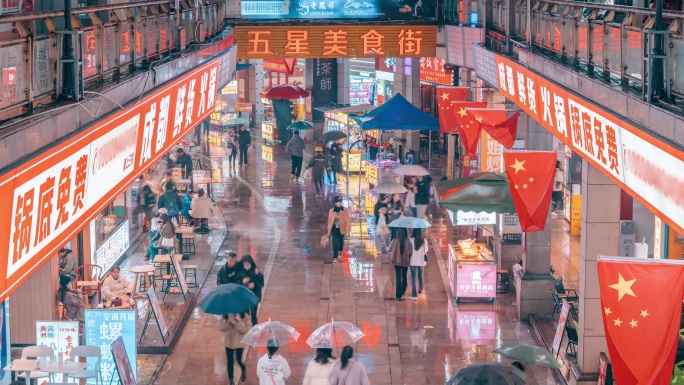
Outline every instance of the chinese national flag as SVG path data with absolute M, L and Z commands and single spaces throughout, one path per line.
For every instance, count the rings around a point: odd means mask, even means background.
M 482 128 L 493 138 L 503 145 L 505 148 L 510 149 L 514 144 L 517 131 L 517 125 L 519 116 L 519 112 L 514 113 L 510 118 L 506 118 L 506 110 L 479 108 L 470 108 L 466 110 L 468 114 L 481 123 Z
M 440 131 L 452 133 L 458 132 L 453 128 L 455 123 L 453 119 L 453 115 L 448 112 L 453 102 L 463 101 L 467 100 L 469 88 L 455 87 L 437 87 L 438 109 L 438 113 L 440 124 Z
M 607 343 L 616 383 L 622 385 L 670 385 L 677 346 L 683 297 L 684 277 L 684 265 L 681 261 L 667 260 L 654 260 L 642 261 L 631 258 L 598 258 L 598 272 L 602 314 Z
M 477 147 L 480 137 L 480 124 L 472 117 L 467 114 L 466 109 L 471 108 L 484 108 L 487 106 L 487 102 L 455 102 L 451 104 L 451 110 L 447 111 L 454 123 L 453 126 L 450 126 L 448 131 L 442 131 L 446 132 L 460 133 L 460 138 L 466 151 L 465 155 L 472 156 L 477 154 Z
M 542 231 L 545 226 L 550 204 L 557 156 L 555 152 L 539 151 L 507 151 L 503 153 L 503 157 L 513 202 L 517 211 L 522 231 Z

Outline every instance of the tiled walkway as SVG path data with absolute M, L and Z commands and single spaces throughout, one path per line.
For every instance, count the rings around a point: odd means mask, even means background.
M 250 165 L 244 169 L 232 170 L 220 155 L 220 149 L 212 149 L 213 161 L 222 168 L 222 183 L 214 185 L 214 195 L 222 210 L 231 234 L 222 247 L 254 256 L 267 277 L 267 284 L 259 317 L 289 323 L 302 333 L 298 343 L 280 348 L 293 369 L 290 384 L 301 384 L 306 365 L 312 357 L 312 351 L 304 341 L 317 326 L 334 319 L 354 323 L 367 334 L 356 347 L 360 361 L 364 363 L 374 385 L 390 384 L 399 385 L 441 384 L 461 367 L 476 362 L 500 359 L 492 351 L 506 342 L 515 341 L 534 343 L 528 324 L 519 322 L 516 318 L 512 295 L 498 296 L 495 304 L 470 302 L 456 305 L 448 296 L 445 287 L 445 269 L 446 247 L 444 218 L 434 211 L 429 235 L 434 251 L 426 269 L 426 292 L 416 301 L 393 302 L 394 272 L 386 257 L 378 255 L 364 215 L 355 215 L 348 256 L 344 256 L 341 263 L 331 264 L 330 251 L 322 250 L 319 245 L 332 198 L 339 193 L 346 194 L 344 184 L 326 187 L 328 191 L 322 198 L 315 198 L 312 185 L 289 182 L 289 158 L 283 148 L 261 145 L 257 139 L 250 153 Z M 188 322 L 179 342 L 156 378 L 156 384 L 227 384 L 225 356 L 214 316 L 208 316 L 197 310 Z M 555 384 L 550 371 L 543 368 L 528 368 L 528 384 Z M 248 384 L 257 384 L 254 367 L 263 350 L 250 349 L 247 355 Z M 350 187 L 349 196 L 358 200 L 358 187 Z M 215 285 L 215 276 L 210 276 L 203 292 Z M 349 186 L 357 186 L 358 179 L 353 178 Z M 215 270 L 224 261 L 217 260 Z

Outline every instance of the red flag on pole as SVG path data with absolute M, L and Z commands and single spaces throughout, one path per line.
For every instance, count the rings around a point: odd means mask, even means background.
M 455 123 L 452 115 L 448 112 L 451 108 L 451 104 L 455 102 L 468 100 L 467 99 L 469 88 L 459 87 L 437 87 L 438 113 L 440 124 L 440 132 L 456 132 L 453 128 Z
M 550 205 L 557 157 L 556 152 L 538 151 L 505 151 L 503 157 L 512 198 L 518 215 L 522 231 L 540 231 L 544 229 Z
M 472 117 L 467 115 L 466 108 L 484 108 L 487 106 L 487 102 L 455 102 L 451 104 L 451 110 L 447 111 L 448 114 L 454 123 L 450 126 L 449 131 L 444 131 L 442 132 L 458 133 L 465 149 L 466 153 L 465 155 L 475 155 L 477 152 L 477 147 L 480 137 L 480 124 L 473 119 Z
M 603 323 L 616 383 L 622 385 L 668 385 L 671 381 L 678 339 L 683 297 L 684 277 L 684 265 L 681 261 L 667 260 L 639 260 L 632 258 L 612 258 L 598 257 L 598 273 Z
M 506 110 L 481 108 L 468 108 L 466 112 L 477 121 L 481 123 L 482 128 L 492 137 L 508 149 L 512 148 L 514 144 L 517 131 L 517 124 L 520 113 L 516 111 L 510 118 L 506 118 Z

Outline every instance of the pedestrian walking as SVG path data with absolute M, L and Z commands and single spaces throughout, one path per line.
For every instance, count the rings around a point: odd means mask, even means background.
M 428 176 L 418 176 L 417 180 L 415 193 L 416 213 L 416 218 L 424 219 L 426 213 L 430 198 L 429 196 L 430 192 L 430 186 L 431 178 Z
M 253 258 L 249 255 L 244 255 L 240 261 L 242 266 L 241 275 L 241 283 L 253 292 L 257 297 L 259 301 L 254 305 L 250 307 L 249 311 L 251 316 L 252 325 L 257 325 L 257 312 L 259 303 L 262 297 L 262 289 L 264 285 L 264 276 L 259 270 Z
M 259 385 L 285 385 L 285 382 L 291 374 L 291 370 L 287 361 L 283 356 L 278 353 L 279 346 L 277 340 L 271 338 L 268 343 L 266 354 L 260 358 L 257 364 L 256 374 L 259 379 Z
M 552 211 L 561 210 L 563 207 L 563 188 L 564 174 L 562 170 L 560 161 L 556 161 L 556 165 L 554 177 L 554 182 L 552 192 Z
M 217 285 L 232 283 L 241 283 L 242 273 L 243 275 L 242 268 L 243 270 L 242 264 L 237 264 L 237 256 L 235 252 L 228 252 L 225 265 L 221 268 L 217 274 Z
M 388 224 L 395 220 L 400 218 L 404 212 L 404 203 L 402 202 L 400 194 L 394 194 L 388 208 L 388 215 L 389 217 Z M 395 237 L 397 228 L 393 227 L 390 227 L 391 235 L 390 239 L 393 240 Z
M 416 182 L 416 178 L 411 178 L 407 185 L 407 192 L 405 202 L 405 211 L 410 212 L 411 216 L 416 217 L 416 204 L 415 200 Z
M 383 208 L 387 208 L 389 204 L 389 197 L 385 194 L 379 194 L 379 197 L 377 202 L 375 203 L 374 207 L 375 225 L 376 223 L 376 227 L 379 222 L 380 216 L 380 210 Z M 386 214 L 385 214 L 386 218 L 385 217 L 387 223 L 388 218 Z M 385 213 L 388 211 L 386 209 Z
M 241 341 L 252 326 L 251 320 L 246 313 L 242 313 L 235 315 L 227 315 L 222 317 L 218 324 L 219 331 L 223 333 L 222 341 L 225 348 L 227 359 L 227 366 L 229 381 L 229 385 L 234 385 L 234 366 L 236 360 L 241 369 L 241 373 L 240 382 L 245 382 L 247 378 L 246 366 L 243 362 L 243 353 L 246 346 Z
M 304 378 L 303 385 L 338 385 L 331 382 L 332 373 L 337 362 L 336 358 L 332 356 L 332 348 L 316 348 L 316 357 L 310 361 L 306 369 Z
M 239 158 L 239 163 L 241 166 L 248 165 L 248 155 L 247 151 L 251 145 L 251 137 L 250 132 L 246 130 L 244 126 L 240 126 L 238 133 Z
M 150 262 L 150 264 L 154 264 L 154 257 L 158 254 L 158 250 L 155 246 L 155 244 L 159 239 L 161 235 L 159 231 L 161 227 L 162 223 L 160 216 L 163 214 L 168 214 L 168 211 L 165 209 L 159 209 L 157 214 L 151 218 L 150 223 L 150 230 L 148 233 L 148 239 L 149 243 L 147 252 L 143 259 Z
M 427 256 L 429 249 L 427 240 L 423 236 L 423 229 L 415 228 L 410 240 L 413 250 L 410 259 L 411 280 L 412 286 L 412 300 L 416 301 L 418 295 L 422 294 L 424 286 L 423 283 L 423 275 L 424 267 L 428 259 Z M 418 281 L 418 290 L 416 290 L 416 281 Z
M 320 197 L 321 195 L 324 182 L 324 177 L 326 170 L 329 176 L 331 169 L 327 157 L 323 153 L 322 147 L 318 146 L 315 149 L 315 154 L 308 164 L 306 168 L 307 170 L 312 169 L 312 179 L 314 183 L 316 191 L 316 197 Z
M 163 208 L 167 210 L 169 217 L 176 220 L 182 206 L 182 200 L 179 195 L 175 191 L 175 187 L 173 182 L 166 182 L 166 191 L 160 197 L 158 203 L 158 208 L 161 209 Z
M 371 384 L 367 373 L 363 364 L 358 362 L 352 358 L 354 351 L 351 346 L 345 346 L 342 351 L 339 363 L 335 365 L 330 381 L 332 385 L 369 385 Z
M 144 177 L 142 174 L 139 178 L 139 187 L 137 201 L 138 204 L 134 210 L 132 220 L 135 225 L 137 223 L 138 215 L 142 213 L 143 215 L 143 226 L 148 219 L 152 216 L 152 212 L 156 204 L 156 196 L 149 181 L 145 181 Z
M 292 164 L 291 171 L 291 180 L 298 180 L 300 177 L 303 159 L 303 155 L 305 147 L 305 141 L 300 137 L 300 133 L 298 130 L 294 130 L 292 138 L 288 142 L 286 146 L 287 151 L 290 155 Z
M 351 228 L 351 217 L 349 211 L 342 206 L 342 197 L 337 195 L 334 199 L 334 207 L 330 209 L 328 219 L 327 225 L 328 230 L 327 234 L 331 237 L 332 243 L 331 241 L 333 252 L 333 262 L 338 262 L 338 254 L 344 250 L 344 239 L 346 235 L 348 235 Z
M 332 178 L 331 182 L 334 184 L 337 184 L 337 173 L 343 171 L 342 160 L 342 156 L 344 150 L 340 140 L 335 140 L 330 147 L 330 152 L 332 171 Z
M 391 261 L 394 266 L 396 278 L 396 301 L 401 301 L 404 294 L 407 288 L 407 275 L 410 264 L 410 257 L 413 251 L 413 248 L 407 236 L 407 228 L 398 228 L 395 239 L 390 243 L 390 253 Z

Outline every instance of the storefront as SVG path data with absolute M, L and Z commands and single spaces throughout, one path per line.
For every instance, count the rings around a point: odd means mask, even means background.
M 394 94 L 394 87 L 395 75 L 397 64 L 397 58 L 389 58 L 376 59 L 375 76 L 377 80 L 376 85 L 376 90 L 375 94 L 374 105 L 378 106 L 382 105 L 385 101 L 390 99 Z
M 420 66 L 420 77 L 421 91 L 420 96 L 421 109 L 425 112 L 437 117 L 437 86 L 449 86 L 454 85 L 455 77 L 453 71 L 445 70 L 446 60 L 432 57 L 421 57 L 419 62 Z
M 79 258 L 79 265 L 95 263 L 102 265 L 103 273 L 125 252 L 134 237 L 140 234 L 140 221 L 134 226 L 133 209 L 137 204 L 138 177 L 155 165 L 215 110 L 219 59 L 208 62 L 147 96 L 131 109 L 119 111 L 44 153 L 37 159 L 26 162 L 1 177 L 0 192 L 6 199 L 6 210 L 0 210 L 1 223 L 19 223 L 0 235 L 0 247 L 16 252 L 9 256 L 9 263 L 0 268 L 7 279 L 0 282 L 0 298 L 4 299 L 11 294 L 12 344 L 35 344 L 35 320 L 60 319 L 56 298 L 59 283 L 57 251 L 70 243 L 75 255 Z M 164 119 L 145 120 L 150 111 L 170 100 L 169 111 L 175 111 L 177 101 L 185 102 L 190 92 L 205 101 L 203 107 L 196 103 L 197 112 L 187 117 L 171 113 Z M 25 221 L 15 222 L 13 213 L 20 213 Z M 41 203 L 29 206 L 24 203 L 34 200 Z M 203 77 L 209 80 L 205 87 L 201 87 Z M 95 277 L 83 276 L 78 279 L 91 280 Z M 55 211 L 44 211 L 45 206 Z

